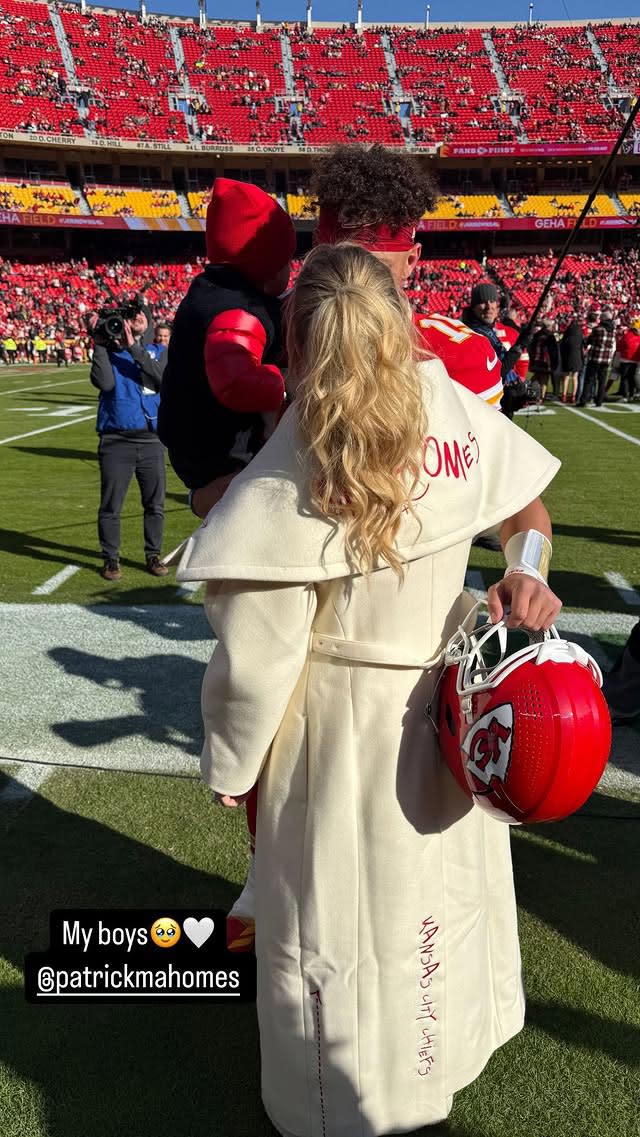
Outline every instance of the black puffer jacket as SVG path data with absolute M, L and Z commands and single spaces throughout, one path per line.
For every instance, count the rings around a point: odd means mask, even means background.
M 580 323 L 574 319 L 566 328 L 560 344 L 561 368 L 563 372 L 568 373 L 579 372 L 582 367 L 584 356 L 583 346 L 584 342 L 584 336 Z
M 255 454 L 264 441 L 264 424 L 261 414 L 233 411 L 222 405 L 211 392 L 206 373 L 204 351 L 207 329 L 215 316 L 225 311 L 241 309 L 258 319 L 264 328 L 266 342 L 263 363 L 276 362 L 282 353 L 281 305 L 279 301 L 260 292 L 243 276 L 230 266 L 209 265 L 192 282 L 176 313 L 162 385 L 157 434 L 168 449 L 172 466 L 183 482 L 191 489 L 199 488 L 219 476 L 238 470 L 242 465 L 232 455 L 240 438 L 243 450 Z

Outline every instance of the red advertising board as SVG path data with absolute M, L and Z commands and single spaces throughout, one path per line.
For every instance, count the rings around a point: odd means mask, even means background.
M 12 225 L 24 227 L 123 230 L 146 232 L 203 232 L 205 225 L 204 220 L 199 218 L 166 218 L 115 217 L 37 213 L 0 210 L 0 225 Z M 556 217 L 446 218 L 423 219 L 418 226 L 419 230 L 429 232 L 465 231 L 469 232 L 514 231 L 554 231 L 571 230 L 575 225 L 576 217 Z M 585 219 L 583 227 L 587 229 L 631 229 L 640 227 L 640 217 L 615 215 L 611 217 L 592 216 Z
M 9 209 L 0 210 L 0 225 L 28 227 L 88 229 L 111 229 L 162 232 L 171 231 L 202 232 L 206 224 L 201 218 L 162 218 L 118 217 L 20 212 Z
M 535 231 L 562 231 L 574 228 L 577 217 L 525 217 L 424 219 L 418 225 L 419 230 L 428 232 L 465 231 L 512 231 L 516 230 Z M 583 223 L 583 228 L 603 230 L 612 229 L 632 229 L 640 226 L 640 218 L 617 215 L 612 217 L 590 216 Z
M 533 157 L 543 156 L 554 157 L 600 155 L 609 154 L 613 146 L 613 141 L 597 141 L 577 143 L 518 143 L 512 142 L 502 143 L 498 142 L 476 143 L 445 143 L 440 146 L 439 153 L 440 157 L 464 157 L 473 158 L 498 156 L 503 157 L 517 156 L 522 157 L 526 156 Z

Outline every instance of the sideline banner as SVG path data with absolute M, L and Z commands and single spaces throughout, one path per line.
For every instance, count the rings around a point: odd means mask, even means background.
M 559 217 L 528 217 L 424 219 L 418 225 L 418 231 L 431 232 L 462 231 L 557 231 L 569 230 L 575 227 L 577 217 Z M 626 229 L 635 228 L 640 225 L 640 217 L 616 215 L 611 217 L 592 216 L 584 219 L 583 228 L 604 230 L 611 229 Z
M 200 218 L 155 218 L 98 216 L 20 212 L 3 208 L 0 212 L 0 225 L 46 228 L 98 229 L 161 232 L 203 232 L 205 228 L 205 220 Z
M 170 218 L 116 217 L 20 212 L 6 209 L 0 211 L 0 225 L 43 228 L 67 228 L 89 230 L 113 230 L 147 232 L 183 232 L 200 233 L 205 231 L 205 220 L 201 218 Z M 423 219 L 418 226 L 418 230 L 424 232 L 559 231 L 573 229 L 577 217 L 561 217 L 528 217 Z M 582 228 L 599 230 L 616 229 L 632 229 L 640 227 L 640 217 L 616 215 L 611 217 L 587 217 Z

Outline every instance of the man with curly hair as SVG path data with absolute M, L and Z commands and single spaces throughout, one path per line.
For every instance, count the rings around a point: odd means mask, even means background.
M 439 195 L 437 183 L 429 168 L 409 154 L 381 146 L 344 145 L 337 147 L 318 162 L 312 186 L 319 205 L 319 221 L 315 236 L 316 243 L 334 244 L 340 241 L 351 241 L 363 245 L 387 264 L 398 285 L 402 286 L 414 271 L 421 257 L 422 247 L 416 238 L 417 225 L 424 214 L 433 210 Z M 503 394 L 500 362 L 490 342 L 454 318 L 436 313 L 424 315 L 415 313 L 415 321 L 425 348 L 441 359 L 452 378 L 498 408 Z

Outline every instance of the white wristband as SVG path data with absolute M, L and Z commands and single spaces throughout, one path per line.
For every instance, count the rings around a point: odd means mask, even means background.
M 523 565 L 518 565 L 507 569 L 503 575 L 504 579 L 512 575 L 519 574 L 528 575 L 542 583 L 547 585 L 547 582 L 543 576 L 535 570 L 530 567 Z
M 552 551 L 552 544 L 545 535 L 536 530 L 515 533 L 506 544 L 504 553 L 507 564 L 504 578 L 515 572 L 520 572 L 530 576 L 546 584 L 547 582 Z

